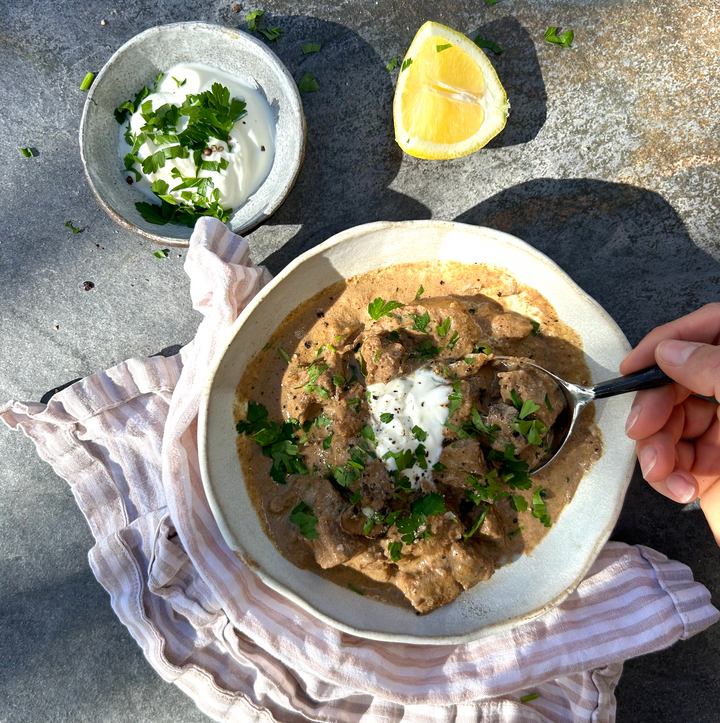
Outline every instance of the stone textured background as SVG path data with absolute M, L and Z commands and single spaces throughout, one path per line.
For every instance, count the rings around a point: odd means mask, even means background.
M 551 257 L 608 310 L 634 344 L 653 327 L 720 297 L 719 199 L 718 194 L 720 115 L 720 13 L 715 0 L 678 3 L 673 0 L 502 1 L 491 7 L 477 0 L 376 0 L 243 2 L 235 14 L 230 3 L 213 1 L 125 0 L 121 3 L 0 0 L 0 399 L 45 400 L 60 386 L 133 356 L 174 352 L 193 337 L 199 317 L 191 308 L 182 248 L 163 260 L 152 257 L 156 248 L 116 226 L 99 208 L 84 181 L 76 138 L 85 95 L 77 88 L 88 70 L 96 72 L 121 44 L 148 26 L 195 19 L 241 28 L 249 11 L 264 8 L 269 25 L 285 31 L 274 48 L 297 80 L 308 70 L 317 77 L 322 90 L 303 96 L 309 134 L 305 164 L 295 189 L 273 219 L 249 235 L 254 258 L 276 272 L 295 256 L 344 228 L 368 221 L 437 218 L 487 225 L 518 235 Z M 51 721 L 207 721 L 182 692 L 160 680 L 110 609 L 108 597 L 91 575 L 85 556 L 93 540 L 66 484 L 38 459 L 29 440 L 2 427 L 0 441 L 0 723 Z M 402 57 L 418 27 L 428 18 L 496 41 L 506 52 L 491 58 L 513 104 L 507 128 L 483 151 L 454 161 L 430 162 L 404 156 L 393 140 L 391 109 L 396 73 L 383 68 L 393 55 Z M 618 690 L 618 722 L 718 721 L 720 627 L 661 653 L 627 662 Z M 635 475 L 614 539 L 646 544 L 688 564 L 715 596 L 720 592 L 719 552 L 696 504 L 681 508 L 656 494 Z M 547 44 L 542 37 L 549 24 L 574 29 L 576 41 L 567 50 Z M 303 57 L 301 43 L 321 42 L 321 53 Z M 19 148 L 35 148 L 36 158 L 23 158 Z M 84 231 L 76 235 L 63 225 L 68 219 Z

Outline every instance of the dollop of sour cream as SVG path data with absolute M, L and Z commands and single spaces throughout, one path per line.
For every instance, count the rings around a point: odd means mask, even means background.
M 167 103 L 181 106 L 188 95 L 195 95 L 211 89 L 215 82 L 229 89 L 231 98 L 238 98 L 246 103 L 246 114 L 235 123 L 230 134 L 231 140 L 211 138 L 207 146 L 213 151 L 202 160 L 211 161 L 227 160 L 228 168 L 218 171 L 201 170 L 196 174 L 196 168 L 192 157 L 167 159 L 164 166 L 153 173 L 143 173 L 135 185 L 154 202 L 158 204 L 158 197 L 151 191 L 152 182 L 159 180 L 167 181 L 173 197 L 180 199 L 181 190 L 173 193 L 172 189 L 181 182 L 171 174 L 174 167 L 184 177 L 209 177 L 220 192 L 220 203 L 224 209 L 237 209 L 259 188 L 270 173 L 275 154 L 275 124 L 270 106 L 258 88 L 233 75 L 203 63 L 182 63 L 174 66 L 164 73 L 157 90 L 146 97 L 143 102 L 151 101 L 153 110 Z M 124 137 L 128 122 L 133 135 L 139 134 L 145 122 L 139 108 L 120 127 L 118 152 L 122 160 L 132 149 Z M 142 160 L 156 152 L 161 147 L 148 140 L 140 146 L 137 156 Z M 188 124 L 188 117 L 181 117 L 177 132 L 182 132 Z M 166 144 L 163 148 L 172 147 Z
M 428 369 L 420 369 L 405 377 L 399 377 L 388 382 L 368 385 L 371 424 L 375 437 L 376 452 L 381 459 L 389 452 L 396 453 L 410 450 L 414 455 L 419 444 L 423 444 L 426 450 L 427 469 L 422 469 L 417 463 L 402 472 L 409 478 L 412 489 L 418 489 L 421 479 L 432 479 L 432 466 L 438 462 L 442 451 L 443 427 L 448 417 L 448 398 L 452 388 L 446 381 Z M 390 455 L 384 462 L 390 472 L 399 469 L 395 459 Z M 412 431 L 416 426 L 426 433 L 426 439 L 421 442 Z M 386 423 L 381 420 L 381 414 L 393 414 L 392 420 Z

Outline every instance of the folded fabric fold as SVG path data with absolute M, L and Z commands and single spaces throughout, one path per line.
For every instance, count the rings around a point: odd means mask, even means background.
M 96 538 L 88 557 L 94 574 L 110 595 L 112 606 L 160 675 L 185 690 L 208 715 L 220 721 L 414 721 L 421 722 L 614 721 L 614 690 L 625 659 L 657 650 L 704 630 L 720 617 L 704 587 L 693 580 L 690 568 L 647 548 L 608 542 L 580 587 L 559 606 L 539 618 L 498 635 L 458 646 L 414 646 L 359 639 L 329 627 L 266 586 L 228 549 L 211 514 L 199 475 L 196 434 L 197 412 L 203 384 L 237 316 L 270 276 L 250 262 L 248 244 L 214 219 L 202 219 L 194 231 L 185 267 L 191 280 L 192 305 L 204 315 L 195 339 L 176 356 L 133 359 L 80 381 L 55 395 L 48 404 L 12 402 L 0 407 L 0 418 L 33 439 L 39 454 L 69 485 Z M 525 703 L 519 699 L 530 692 L 539 696 Z

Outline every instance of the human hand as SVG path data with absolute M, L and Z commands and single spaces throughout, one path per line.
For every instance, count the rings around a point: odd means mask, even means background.
M 687 503 L 699 496 L 701 507 L 716 539 L 720 546 L 720 407 L 714 402 L 690 395 L 695 394 L 720 400 L 720 303 L 714 303 L 651 331 L 622 362 L 620 368 L 621 374 L 629 374 L 656 363 L 676 384 L 638 392 L 627 421 L 626 434 L 636 442 L 638 456 L 644 477 L 655 490 L 678 502 Z

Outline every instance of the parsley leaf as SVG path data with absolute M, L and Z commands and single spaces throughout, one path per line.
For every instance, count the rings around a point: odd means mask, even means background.
M 407 58 L 402 64 L 401 68 L 401 72 L 405 71 L 413 62 L 413 58 Z
M 452 44 L 448 43 L 449 44 L 437 45 L 436 46 L 436 52 L 439 53 L 443 51 L 452 47 Z
M 477 35 L 474 41 L 477 46 L 481 48 L 486 48 L 491 50 L 497 55 L 501 54 L 504 52 L 501 47 L 491 40 L 482 38 L 480 35 Z
M 533 517 L 538 518 L 545 527 L 550 527 L 552 523 L 549 515 L 544 500 L 546 493 L 542 487 L 538 487 L 534 490 L 532 503 L 533 507 L 532 511 Z
M 362 437 L 374 443 L 375 441 L 375 437 L 374 432 L 371 426 L 366 424 L 361 430 L 360 433 Z
M 385 69 L 389 72 L 393 71 L 397 66 L 397 56 L 395 56 L 386 64 Z
M 382 298 L 378 297 L 368 305 L 368 315 L 374 320 L 378 320 L 384 316 L 392 317 L 392 310 L 403 307 L 404 305 L 398 301 L 392 300 L 385 302 Z
M 410 315 L 414 322 L 412 329 L 419 331 L 423 333 L 427 333 L 426 329 L 430 321 L 430 317 L 429 312 L 426 311 L 423 315 L 411 314 Z
M 284 359 L 287 364 L 290 364 L 290 358 L 286 351 L 279 347 L 277 349 L 280 356 Z
M 346 383 L 345 377 L 344 376 L 339 374 L 335 374 L 334 376 L 333 374 L 333 382 L 337 388 L 344 388 Z
M 485 0 L 486 5 L 490 6 L 498 3 L 501 0 Z
M 522 525 L 515 530 L 511 532 L 508 533 L 508 538 L 512 538 L 518 535 L 524 528 Z
M 535 693 L 532 693 L 521 697 L 520 700 L 523 703 L 525 703 L 536 699 L 539 698 L 539 694 Z
M 80 86 L 80 90 L 85 91 L 89 90 L 93 82 L 95 77 L 95 73 L 87 72 Z
M 533 336 L 537 336 L 540 330 L 540 323 L 534 320 L 530 319 L 529 320 L 533 328 L 531 332 Z
M 432 466 L 433 470 L 438 471 L 443 471 L 448 468 L 447 467 L 447 466 L 440 462 L 438 462 Z
M 545 31 L 545 38 L 548 43 L 557 45 L 566 48 L 570 47 L 574 37 L 573 30 L 568 30 L 560 36 L 557 35 L 557 27 L 551 26 Z
M 416 300 L 417 300 L 421 297 L 424 292 L 424 288 L 421 284 L 414 298 Z
M 323 450 L 327 450 L 331 448 L 333 434 L 330 434 L 323 439 L 323 445 L 322 443 Z
M 396 562 L 398 561 L 403 557 L 401 552 L 402 548 L 402 542 L 390 542 L 388 545 L 388 552 L 390 556 L 391 562 Z
M 387 423 L 391 422 L 394 418 L 394 414 L 390 413 L 381 413 L 380 418 L 381 422 L 386 423 Z
M 422 442 L 426 441 L 427 437 L 427 432 L 417 425 L 415 425 L 412 429 L 413 434 L 418 441 Z
M 258 22 L 263 15 L 264 15 L 264 11 L 260 10 L 255 10 L 246 16 L 246 21 L 248 30 L 254 31 L 258 29 Z
M 447 317 L 440 325 L 436 327 L 437 333 L 438 331 L 439 336 L 444 337 L 446 336 L 450 329 L 452 321 L 451 317 Z
M 290 515 L 290 522 L 298 526 L 302 535 L 309 540 L 318 539 L 319 535 L 315 527 L 318 522 L 318 518 L 314 516 L 312 508 L 304 502 L 301 502 L 293 509 Z
M 167 249 L 163 249 L 157 251 L 153 253 L 153 256 L 159 258 L 165 258 L 169 255 L 169 251 Z
M 448 350 L 452 350 L 456 344 L 459 339 L 459 335 L 458 332 L 454 332 L 450 340 L 447 345 Z
M 546 392 L 544 400 L 547 407 L 550 412 L 554 412 L 554 410 L 549 400 L 548 395 Z
M 347 586 L 350 590 L 362 596 L 366 594 L 352 583 L 348 583 Z
M 262 34 L 268 40 L 277 42 L 283 31 L 280 27 L 276 27 L 268 30 L 262 29 L 258 29 L 258 32 Z
M 489 355 L 493 354 L 493 350 L 486 344 L 475 344 L 473 348 L 473 353 L 482 353 L 489 356 Z
M 298 86 L 300 94 L 301 93 L 313 92 L 321 90 L 319 84 L 312 73 L 308 72 L 303 75 L 299 82 Z
M 534 413 L 540 409 L 540 406 L 535 403 L 532 399 L 528 399 L 523 403 L 519 413 L 519 419 L 524 419 L 530 414 Z
M 511 399 L 513 403 L 514 406 L 519 409 L 522 407 L 522 402 L 517 393 L 515 389 L 513 388 L 510 392 Z
M 187 81 L 187 77 L 181 81 L 176 78 L 173 76 L 171 76 L 172 78 L 175 82 L 178 88 L 179 88 L 185 85 Z
M 82 229 L 74 226 L 71 221 L 66 221 L 64 225 L 72 230 L 73 234 L 75 234 L 80 233 Z
M 522 495 L 513 495 L 511 499 L 511 505 L 515 511 L 521 512 L 527 510 L 528 507 L 527 502 Z
M 436 493 L 430 493 L 419 498 L 412 504 L 412 511 L 423 515 L 427 517 L 445 513 L 445 501 L 443 495 Z
M 486 505 L 485 507 L 471 528 L 463 537 L 463 541 L 466 541 L 474 535 L 477 530 L 481 527 L 490 509 L 490 505 Z
M 547 433 L 547 427 L 539 420 L 525 420 L 515 422 L 509 425 L 511 429 L 517 431 L 528 439 L 528 442 L 532 445 L 540 445 L 542 441 L 542 436 Z
M 321 47 L 321 43 L 306 43 L 301 46 L 302 54 L 307 54 L 316 53 L 320 51 Z
M 438 354 L 442 350 L 439 348 L 434 346 L 431 339 L 425 339 L 418 345 L 415 350 L 410 356 L 413 358 L 428 359 Z
M 32 148 L 21 148 L 20 150 L 23 156 L 29 158 L 34 157 L 35 153 L 33 152 Z
M 447 419 L 449 420 L 455 412 L 462 404 L 463 396 L 460 390 L 461 386 L 461 382 L 456 382 L 453 386 L 453 391 L 448 396 L 448 415 Z
M 397 452 L 394 452 L 390 450 L 383 455 L 383 460 L 386 460 L 392 457 L 395 461 L 397 467 L 397 471 L 401 472 L 413 466 L 415 462 L 415 458 L 410 449 Z

